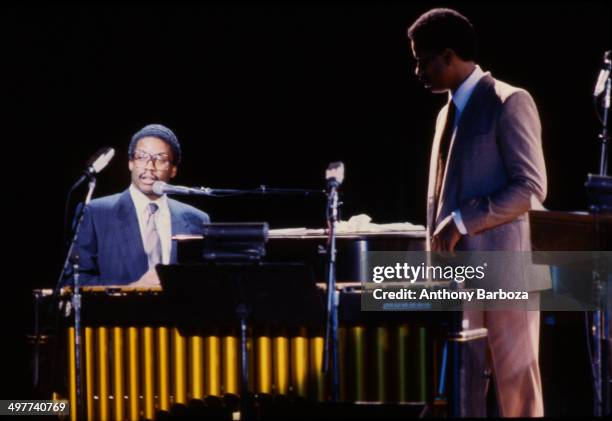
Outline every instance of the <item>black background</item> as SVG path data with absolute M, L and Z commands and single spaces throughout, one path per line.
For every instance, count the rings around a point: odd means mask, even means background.
M 8 357 L 3 359 L 6 371 L 16 373 L 2 398 L 23 397 L 27 390 L 27 348 L 22 334 L 31 324 L 31 288 L 53 286 L 63 261 L 62 224 L 65 195 L 90 155 L 103 146 L 115 147 L 118 155 L 99 178 L 96 196 L 118 192 L 128 187 L 127 145 L 132 134 L 146 123 L 158 122 L 173 128 L 182 144 L 185 159 L 175 183 L 224 188 L 248 188 L 264 184 L 274 187 L 321 188 L 327 163 L 341 159 L 346 165 L 344 218 L 365 212 L 376 222 L 425 222 L 425 198 L 428 155 L 436 113 L 447 97 L 426 92 L 415 78 L 406 28 L 418 15 L 433 6 L 453 6 L 470 18 L 480 37 L 479 65 L 500 79 L 529 90 L 538 105 L 543 127 L 543 142 L 548 174 L 548 197 L 544 206 L 558 210 L 582 210 L 587 207 L 583 184 L 588 172 L 597 172 L 599 160 L 598 129 L 591 96 L 604 51 L 610 48 L 610 6 L 603 3 L 439 2 L 406 3 L 180 6 L 103 6 L 3 7 L 0 14 L 2 100 L 5 104 L 3 141 L 4 197 L 4 244 L 12 251 L 4 256 L 4 302 Z M 210 213 L 214 221 L 268 221 L 273 228 L 297 226 L 321 227 L 324 221 L 323 201 L 310 199 L 245 197 L 228 199 L 196 199 L 188 201 Z

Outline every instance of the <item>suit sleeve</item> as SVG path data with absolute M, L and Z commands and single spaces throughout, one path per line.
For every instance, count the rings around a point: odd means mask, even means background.
M 208 214 L 198 209 L 192 209 L 185 214 L 190 227 L 190 232 L 194 234 L 200 234 L 202 231 L 202 225 L 210 223 L 210 218 Z
M 211 222 L 210 217 L 207 213 L 203 212 L 201 212 L 201 220 L 203 224 L 207 224 Z
M 460 206 L 461 215 L 466 228 L 469 235 L 473 235 L 515 219 L 530 209 L 532 195 L 542 203 L 546 196 L 546 174 L 541 139 L 541 126 L 536 106 L 531 96 L 525 90 L 519 90 L 508 97 L 502 107 L 497 126 L 497 140 L 500 153 L 508 175 L 508 182 L 503 188 L 487 196 L 475 198 Z
M 79 270 L 79 280 L 81 285 L 91 285 L 96 284 L 99 280 L 98 253 L 98 248 L 96 231 L 92 211 L 88 205 L 84 210 L 83 217 L 75 248 L 78 254 Z

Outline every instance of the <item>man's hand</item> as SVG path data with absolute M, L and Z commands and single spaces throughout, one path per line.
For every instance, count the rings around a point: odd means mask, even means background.
M 457 243 L 460 239 L 461 235 L 451 215 L 446 218 L 440 223 L 433 234 L 431 246 L 432 251 L 437 252 L 453 252 Z
M 138 280 L 128 285 L 131 287 L 145 287 L 143 288 L 152 287 L 160 287 L 160 282 L 156 272 L 154 268 L 150 269 Z

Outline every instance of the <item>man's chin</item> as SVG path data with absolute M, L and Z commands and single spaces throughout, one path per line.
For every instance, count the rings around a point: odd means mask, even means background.
M 148 184 L 138 183 L 136 187 L 144 194 L 148 196 L 151 195 L 155 195 L 154 191 L 153 190 L 153 184 Z
M 446 93 L 448 90 L 448 88 L 443 88 L 439 87 L 429 86 L 428 88 L 431 93 L 438 94 Z

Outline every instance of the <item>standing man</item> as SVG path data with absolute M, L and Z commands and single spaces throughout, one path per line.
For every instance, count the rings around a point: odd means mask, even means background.
M 536 105 L 528 92 L 495 79 L 476 64 L 476 36 L 472 25 L 466 17 L 451 9 L 433 9 L 420 16 L 407 31 L 416 63 L 415 74 L 432 93 L 448 93 L 449 99 L 438 115 L 430 162 L 427 203 L 427 246 L 430 251 L 466 250 L 471 251 L 531 251 L 528 217 L 532 202 L 542 202 L 546 195 L 546 176 L 541 140 L 541 129 Z M 539 343 L 539 311 L 504 310 L 487 312 L 485 318 L 497 391 L 500 415 L 505 417 L 528 416 L 543 416 L 542 391 L 538 359 Z
M 176 263 L 176 243 L 170 239 L 176 234 L 197 234 L 202 232 L 201 226 L 210 221 L 207 214 L 193 207 L 169 198 L 165 195 L 159 196 L 152 189 L 154 181 L 167 182 L 176 176 L 181 157 L 181 149 L 178 139 L 170 129 L 162 125 L 152 124 L 144 127 L 133 136 L 128 149 L 131 183 L 128 189 L 120 193 L 92 200 L 85 209 L 76 247 L 79 258 L 79 272 L 82 285 L 110 285 L 155 286 L 160 284 L 154 269 L 156 264 Z

